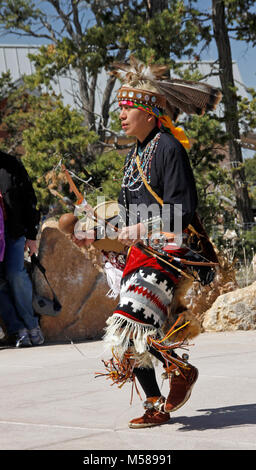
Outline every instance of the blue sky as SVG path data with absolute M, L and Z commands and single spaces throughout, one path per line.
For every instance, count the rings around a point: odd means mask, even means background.
M 240 73 L 242 79 L 244 83 L 247 87 L 252 87 L 256 88 L 256 51 L 255 47 L 249 46 L 246 42 L 240 41 L 231 40 L 232 59 L 238 63 Z M 217 56 L 217 50 L 214 41 L 212 41 L 211 47 L 202 54 L 201 59 L 208 60 L 216 60 Z M 210 13 L 212 0 L 197 0 L 197 4 L 199 9 Z M 256 5 L 251 11 L 256 12 Z
M 231 41 L 232 55 L 232 59 L 238 63 L 240 74 L 243 82 L 247 87 L 251 87 L 256 88 L 256 49 L 252 47 L 249 47 L 247 43 L 240 41 L 235 41 Z M 209 49 L 202 54 L 201 59 L 206 60 L 216 60 L 217 56 L 216 47 L 213 43 Z
M 231 40 L 232 53 L 232 57 L 238 64 L 242 80 L 247 87 L 252 87 L 256 88 L 256 49 L 244 42 L 240 41 Z M 0 35 L 0 44 L 29 44 L 38 45 L 44 42 L 41 40 L 37 40 L 34 38 L 27 38 L 7 34 L 3 35 Z M 201 56 L 201 60 L 216 60 L 217 56 L 216 46 L 213 40 L 211 45 Z M 197 3 L 199 9 L 210 13 L 211 5 L 211 0 L 198 0 Z M 256 11 L 256 5 L 255 7 L 255 13 Z

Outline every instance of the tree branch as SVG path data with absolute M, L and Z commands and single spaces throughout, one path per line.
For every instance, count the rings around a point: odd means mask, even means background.
M 75 37 L 71 22 L 70 23 L 69 15 L 66 15 L 60 6 L 59 0 L 48 0 L 56 10 L 64 24 L 67 30 L 67 31 L 72 38 L 75 39 Z

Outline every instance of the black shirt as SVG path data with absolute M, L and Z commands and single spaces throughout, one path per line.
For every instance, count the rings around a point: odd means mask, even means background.
M 182 204 L 182 229 L 184 230 L 191 222 L 197 206 L 197 193 L 193 174 L 187 153 L 181 143 L 172 135 L 166 132 L 162 132 L 156 126 L 143 142 L 138 144 L 138 151 L 140 152 L 144 150 L 149 142 L 155 137 L 157 133 L 161 132 L 160 138 L 154 155 L 151 161 L 150 174 L 150 185 L 153 190 L 164 202 L 164 208 L 160 205 L 149 191 L 143 183 L 138 190 L 132 191 L 127 187 L 122 187 L 119 197 L 119 203 L 126 208 L 126 214 L 129 218 L 129 209 L 131 205 L 139 205 L 143 204 L 148 207 L 153 205 L 157 205 L 157 210 L 151 212 L 146 218 L 157 217 L 157 212 L 161 216 L 163 224 L 163 231 L 173 231 L 174 227 L 174 205 L 178 205 Z M 134 151 L 134 147 L 126 158 L 126 165 L 128 165 Z M 141 215 L 141 211 L 137 212 L 137 222 L 145 220 Z M 134 214 L 136 206 L 132 206 L 131 214 Z M 137 223 L 134 219 L 132 223 Z
M 5 224 L 8 235 L 14 239 L 24 236 L 28 239 L 36 239 L 40 217 L 40 214 L 36 207 L 37 202 L 34 190 L 26 170 L 22 163 L 15 157 L 0 151 L 0 190 L 3 196 L 4 203 L 6 214 L 6 219 Z

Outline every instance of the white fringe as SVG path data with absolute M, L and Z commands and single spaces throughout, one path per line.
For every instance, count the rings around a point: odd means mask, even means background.
M 106 295 L 107 297 L 116 299 L 120 293 L 121 278 L 122 278 L 123 271 L 119 269 L 114 266 L 109 262 L 106 262 L 104 267 L 104 271 L 106 275 L 107 279 L 107 282 L 110 288 L 110 289 Z
M 103 338 L 105 344 L 107 348 L 113 349 L 120 359 L 122 358 L 125 352 L 129 349 L 129 344 L 131 338 L 136 352 L 140 354 L 147 352 L 149 347 L 147 341 L 147 337 L 153 335 L 157 334 L 157 329 L 150 325 L 146 325 L 137 322 L 118 314 L 114 314 L 106 320 L 107 326 L 105 330 L 106 332 Z

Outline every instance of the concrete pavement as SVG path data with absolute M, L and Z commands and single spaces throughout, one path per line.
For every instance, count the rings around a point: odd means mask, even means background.
M 169 423 L 160 427 L 134 430 L 127 427 L 127 423 L 131 418 L 139 416 L 143 413 L 142 404 L 136 392 L 130 407 L 131 384 L 127 384 L 120 390 L 104 378 L 94 378 L 94 373 L 105 369 L 101 365 L 103 341 L 93 341 L 76 344 L 59 344 L 23 349 L 0 349 L 0 450 L 96 450 L 100 449 L 143 450 L 256 450 L 256 331 L 239 331 L 221 333 L 205 333 L 194 339 L 195 345 L 190 348 L 190 361 L 199 368 L 199 378 L 193 390 L 191 398 L 185 405 L 172 415 Z M 167 394 L 168 386 L 166 381 L 163 386 L 162 393 Z M 156 372 L 159 378 L 163 368 L 159 366 Z

